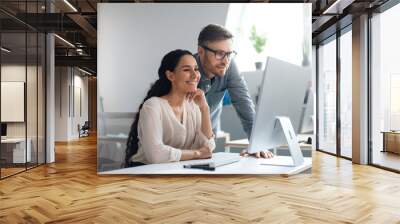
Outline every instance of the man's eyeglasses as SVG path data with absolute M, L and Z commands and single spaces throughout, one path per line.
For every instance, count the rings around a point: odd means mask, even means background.
M 208 46 L 201 45 L 201 47 L 208 51 L 213 52 L 215 56 L 216 59 L 219 60 L 223 60 L 226 56 L 228 60 L 232 60 L 237 54 L 237 52 L 235 51 L 226 52 L 219 50 L 214 50 L 207 47 Z

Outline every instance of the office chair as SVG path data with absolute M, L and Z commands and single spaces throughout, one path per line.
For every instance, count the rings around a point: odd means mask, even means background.
M 86 137 L 88 136 L 88 132 L 90 128 L 89 123 L 89 121 L 85 121 L 85 122 L 82 127 L 79 127 L 81 125 L 78 125 L 79 132 L 79 138 L 82 137 Z

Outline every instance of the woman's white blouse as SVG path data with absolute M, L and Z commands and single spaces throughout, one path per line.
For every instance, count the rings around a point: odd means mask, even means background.
M 199 107 L 194 102 L 190 102 L 185 100 L 183 108 L 183 119 L 182 123 L 177 119 L 172 109 L 167 100 L 159 97 L 152 97 L 145 102 L 140 112 L 138 127 L 139 148 L 137 153 L 130 158 L 135 162 L 141 162 L 146 164 L 161 163 L 180 161 L 181 155 L 183 149 L 197 149 L 203 146 L 206 146 L 213 150 L 215 147 L 215 142 L 213 137 L 209 139 L 201 132 L 201 112 Z

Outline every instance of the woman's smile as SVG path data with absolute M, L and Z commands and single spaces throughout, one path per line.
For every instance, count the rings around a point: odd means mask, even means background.
M 195 81 L 191 80 L 190 81 L 186 81 L 187 84 L 189 85 L 193 85 L 197 86 L 198 82 L 199 81 Z

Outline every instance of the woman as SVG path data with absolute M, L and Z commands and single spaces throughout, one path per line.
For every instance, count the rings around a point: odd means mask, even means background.
M 215 147 L 214 136 L 212 131 L 208 105 L 203 92 L 196 87 L 200 79 L 200 75 L 196 61 L 191 52 L 184 50 L 174 50 L 164 56 L 158 71 L 159 79 L 153 84 L 143 102 L 140 106 L 134 122 L 131 127 L 127 144 L 125 163 L 127 167 L 148 164 L 172 162 L 186 160 L 210 158 Z

